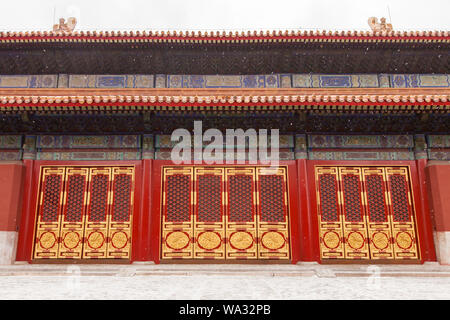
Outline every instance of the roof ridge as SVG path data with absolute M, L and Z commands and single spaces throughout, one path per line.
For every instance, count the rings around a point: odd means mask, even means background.
M 131 30 L 117 31 L 78 30 L 70 32 L 54 31 L 0 31 L 0 37 L 78 37 L 82 36 L 105 37 L 164 37 L 191 38 L 255 38 L 278 37 L 450 37 L 450 30 L 406 30 L 402 31 L 398 30 L 390 31 L 352 30 L 321 30 L 317 29 L 289 30 L 280 30 L 258 30 L 236 31 L 212 30 L 206 31 L 198 30 L 194 31 L 168 30 L 151 30 L 135 31 Z

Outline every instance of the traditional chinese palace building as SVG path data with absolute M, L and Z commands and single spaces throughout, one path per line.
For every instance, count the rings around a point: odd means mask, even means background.
M 57 31 L 53 32 L 0 32 L 0 262 L 7 265 L 17 262 L 44 263 L 129 263 L 148 260 L 157 263 L 295 263 L 305 261 L 324 263 L 423 263 L 429 261 L 450 264 L 450 37 L 448 31 L 416 32 L 391 31 L 333 32 L 323 31 L 241 32 L 107 32 Z M 199 161 L 176 164 L 171 161 L 171 132 L 180 127 L 192 132 L 195 119 L 202 122 L 203 130 L 214 128 L 224 133 L 228 129 L 279 129 L 279 167 L 272 169 L 259 160 L 255 162 L 209 164 Z M 235 146 L 235 150 L 247 150 L 245 144 Z

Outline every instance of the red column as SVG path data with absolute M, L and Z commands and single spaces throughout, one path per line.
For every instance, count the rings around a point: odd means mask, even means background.
M 165 162 L 162 160 L 153 160 L 151 167 L 151 175 L 152 187 L 150 191 L 151 196 L 150 200 L 149 225 L 149 236 L 152 235 L 149 238 L 149 260 L 153 261 L 158 264 L 160 263 L 160 242 L 161 232 L 160 220 L 161 202 L 162 190 L 161 171 L 161 167 Z M 166 164 L 171 164 L 167 160 Z
M 35 213 L 32 215 L 32 209 L 36 201 L 36 197 L 37 183 L 34 178 L 34 160 L 22 160 L 25 166 L 24 181 L 24 185 L 22 197 L 22 204 L 21 217 L 19 227 L 19 234 L 16 261 L 31 261 L 32 248 L 33 244 Z
M 427 194 L 427 184 L 426 179 L 425 168 L 427 164 L 428 159 L 416 159 L 417 175 L 417 184 L 419 197 L 418 202 L 416 205 L 416 211 L 418 220 L 417 227 L 423 238 L 421 242 L 421 253 L 422 261 L 436 261 L 436 257 L 432 230 L 432 220 L 431 220 L 429 204 Z
M 310 193 L 308 187 L 310 183 L 314 183 L 314 181 L 310 181 L 310 177 L 308 176 L 307 163 L 306 159 L 297 159 L 298 179 L 298 193 L 299 205 L 300 227 L 299 239 L 300 243 L 300 261 L 316 261 L 314 246 L 315 245 L 313 237 L 314 231 L 313 221 L 314 217 L 311 208 L 311 204 Z
M 297 161 L 288 161 L 288 175 L 287 179 L 288 185 L 288 192 L 289 196 L 288 201 L 289 205 L 289 209 L 291 248 L 291 263 L 294 264 L 299 261 L 303 260 L 303 255 L 302 232 L 301 228 L 302 224 L 301 219 L 301 209 L 300 205 L 302 204 L 298 191 L 300 187 L 299 183 L 298 174 L 298 165 Z
M 153 160 L 147 159 L 142 160 L 142 170 L 140 206 L 140 213 L 139 220 L 135 222 L 138 224 L 138 229 L 136 233 L 137 243 L 136 242 L 137 247 L 134 261 L 147 261 L 152 260 L 150 253 L 150 249 L 152 236 L 151 231 L 151 201 L 152 179 L 151 173 Z

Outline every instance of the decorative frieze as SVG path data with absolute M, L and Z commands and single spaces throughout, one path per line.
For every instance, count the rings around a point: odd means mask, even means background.
M 295 159 L 306 159 L 308 158 L 307 141 L 307 136 L 304 134 L 298 134 L 300 135 L 295 135 L 295 151 L 294 149 L 295 155 Z
M 428 150 L 428 159 L 431 160 L 435 160 L 450 161 L 450 148 L 446 149 L 440 149 L 442 150 L 436 149 L 432 150 Z
M 408 160 L 415 160 L 414 137 L 410 135 L 308 135 L 309 159 L 314 160 Z
M 227 153 L 229 154 L 234 152 L 234 159 L 238 159 L 236 151 L 244 152 L 247 159 L 251 156 L 257 159 L 259 156 L 259 152 L 261 148 L 267 148 L 268 153 L 270 153 L 273 147 L 271 144 L 271 137 L 267 137 L 266 145 L 260 145 L 259 142 L 258 135 L 256 135 L 256 145 L 250 147 L 250 139 L 247 138 L 243 139 L 233 139 L 235 140 L 232 145 L 226 145 L 226 134 L 223 138 L 222 151 L 224 159 L 225 159 Z M 171 160 L 171 150 L 179 141 L 172 141 L 170 135 L 155 135 L 155 159 L 162 160 Z M 295 158 L 293 150 L 294 150 L 294 135 L 280 135 L 278 142 L 279 153 L 278 154 L 278 160 L 292 160 Z M 194 135 L 191 135 L 191 140 L 190 144 L 191 148 L 191 160 L 203 160 L 201 159 L 194 158 L 202 155 L 203 153 L 198 154 L 195 150 Z M 202 140 L 202 149 L 204 150 L 212 142 Z
M 73 160 L 141 160 L 141 151 L 131 151 L 127 152 L 121 151 L 114 152 L 106 151 L 61 151 L 49 152 L 46 151 L 37 153 L 37 160 L 62 160 L 66 161 Z
M 36 143 L 37 137 L 35 136 L 25 136 L 23 147 L 23 159 L 33 160 L 36 159 L 36 154 L 37 152 L 36 147 Z
M 58 83 L 58 75 L 0 75 L 0 88 L 56 88 Z
M 155 155 L 154 142 L 154 136 L 152 135 L 143 135 L 142 150 L 142 159 L 154 159 Z
M 81 149 L 88 148 L 86 149 L 99 148 L 110 148 L 114 149 L 123 148 L 140 148 L 140 135 L 112 135 L 108 136 L 80 135 L 44 135 L 42 136 L 38 136 L 37 143 L 37 148 L 43 149 L 54 148 L 70 148 Z
M 0 88 L 107 88 L 111 89 L 118 88 L 390 88 L 431 88 L 450 87 L 450 74 L 445 74 L 276 74 L 254 75 L 175 75 L 159 74 L 141 75 L 137 74 L 117 75 L 62 74 L 57 75 L 0 75 Z
M 21 151 L 22 143 L 22 136 L 18 135 L 0 135 L 0 161 L 14 161 L 22 159 L 22 149 Z
M 163 74 L 159 74 L 155 75 L 155 88 L 165 88 L 167 87 L 166 80 L 167 76 Z
M 155 152 L 155 159 L 158 160 L 170 160 L 171 158 L 171 151 L 169 150 L 158 150 L 158 148 Z
M 429 148 L 450 148 L 450 135 L 428 135 L 427 138 L 427 140 Z
M 428 149 L 428 158 L 431 160 L 450 160 L 450 135 L 427 135 Z
M 374 74 L 346 75 L 330 75 L 308 74 L 293 74 L 292 79 L 293 87 L 298 88 L 366 88 L 379 87 L 378 75 Z
M 18 135 L 0 135 L 0 149 L 21 149 L 22 145 L 22 136 Z
M 414 148 L 414 141 L 413 136 L 409 135 L 308 135 L 308 144 L 309 148 Z
M 273 74 L 271 75 L 167 75 L 167 87 L 170 88 L 277 88 L 281 87 L 280 82 L 280 74 Z M 289 81 L 284 77 L 283 85 L 289 86 Z
M 155 154 L 155 159 L 158 160 L 171 160 L 171 149 L 156 149 Z M 295 160 L 295 156 L 293 151 L 289 149 L 280 149 L 279 152 L 279 156 L 277 160 L 285 161 L 290 160 Z M 194 152 L 191 152 L 191 159 L 192 161 L 197 160 L 201 160 L 194 157 L 195 156 Z M 246 152 L 245 155 L 247 162 L 249 159 L 249 154 L 252 152 Z M 223 158 L 222 158 L 225 164 L 226 158 L 226 152 L 223 153 Z M 234 153 L 233 158 L 237 160 L 239 158 L 237 153 Z M 257 152 L 255 152 L 256 156 L 256 160 L 261 160 Z
M 390 74 L 390 86 L 394 88 L 423 88 L 430 87 L 434 88 L 443 87 L 450 87 L 450 78 L 448 74 Z
M 450 135 L 426 135 L 422 134 L 410 135 L 318 135 L 296 134 L 296 135 L 279 135 L 279 160 L 307 159 L 314 160 L 410 160 L 419 159 L 442 160 L 450 160 Z M 171 141 L 171 135 L 161 135 L 146 134 L 142 135 L 113 135 L 109 136 L 81 135 L 44 135 L 40 136 L 0 135 L 0 161 L 13 161 L 27 159 L 50 160 L 124 160 L 157 159 L 169 160 L 171 156 L 171 149 L 178 143 Z M 234 152 L 244 151 L 247 158 L 250 153 L 258 155 L 258 151 L 261 146 L 257 145 L 258 149 L 253 149 L 249 147 L 249 140 L 245 138 L 245 143 L 235 141 Z M 269 153 L 272 147 L 268 137 L 266 146 Z M 232 149 L 226 147 L 224 138 L 223 154 Z M 194 140 L 192 135 L 191 150 L 194 155 Z M 207 141 L 203 141 L 203 149 L 211 143 Z
M 309 159 L 312 160 L 384 160 L 388 161 L 397 160 L 414 160 L 414 153 L 406 151 L 402 152 L 376 151 L 309 151 Z
M 425 135 L 421 134 L 417 134 L 419 135 L 414 135 L 414 142 L 415 144 L 414 149 L 415 159 L 427 159 L 427 146 L 426 139 Z
M 159 149 L 164 148 L 172 148 L 179 142 L 175 141 L 171 141 L 171 135 L 156 135 L 155 142 L 155 148 Z M 294 135 L 279 135 L 279 148 L 294 148 Z M 243 145 L 239 139 L 236 140 L 238 141 L 234 141 L 233 147 L 237 149 L 243 149 L 249 147 L 249 139 L 245 139 L 245 143 Z M 267 139 L 267 147 L 271 147 L 271 140 L 270 135 Z M 212 142 L 204 141 L 203 140 L 202 145 L 204 147 L 208 146 Z M 191 146 L 194 146 L 194 137 L 195 136 L 191 135 Z M 224 144 L 225 142 L 225 136 L 224 138 Z M 224 148 L 228 148 L 225 145 Z
M 156 135 L 155 138 L 155 148 L 159 149 L 164 148 L 171 148 L 176 145 L 176 142 L 172 141 L 171 140 L 171 136 L 169 135 Z M 193 145 L 193 139 L 191 142 L 191 145 Z
M 382 88 L 389 88 L 390 86 L 390 78 L 388 74 L 380 74 L 378 75 L 378 79 L 379 87 Z
M 20 150 L 0 150 L 0 161 L 14 161 L 21 160 L 22 158 L 22 151 Z
M 294 142 L 294 136 L 292 135 L 280 135 L 279 138 L 279 147 L 282 148 L 293 148 L 295 147 Z M 270 147 L 270 139 L 268 139 L 268 144 Z
M 134 88 L 154 88 L 154 75 L 59 75 L 63 78 L 58 82 L 58 87 L 63 88 Z
M 36 145 L 38 150 L 37 155 L 37 160 L 137 160 L 141 159 L 141 136 L 137 135 L 119 135 L 103 136 L 83 135 L 79 136 L 73 135 L 45 135 L 43 136 L 38 136 Z

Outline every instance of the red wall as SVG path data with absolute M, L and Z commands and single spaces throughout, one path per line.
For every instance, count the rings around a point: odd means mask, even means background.
M 437 231 L 450 231 L 450 162 L 430 161 L 426 169 L 426 173 L 429 186 L 430 205 L 432 214 L 434 217 L 434 223 Z
M 24 167 L 20 161 L 16 162 L 0 163 L 0 231 L 17 231 L 18 227 L 18 221 L 20 217 L 21 204 L 22 200 L 22 189 L 23 183 Z

